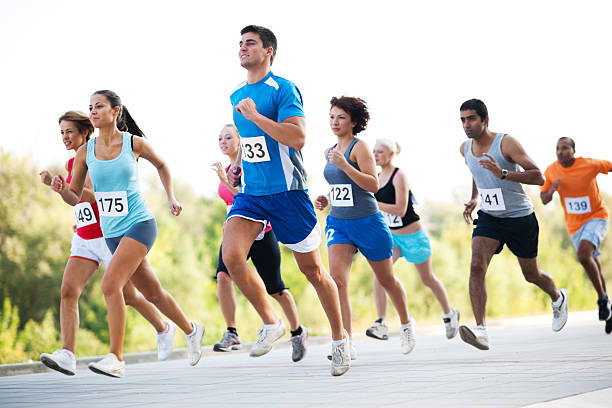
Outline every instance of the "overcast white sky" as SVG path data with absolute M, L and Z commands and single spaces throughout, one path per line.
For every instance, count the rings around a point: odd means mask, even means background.
M 57 118 L 68 109 L 87 110 L 90 95 L 97 89 L 112 89 L 118 93 L 156 149 L 169 164 L 175 178 L 191 184 L 199 194 L 214 196 L 218 180 L 208 165 L 222 158 L 217 146 L 218 131 L 233 118 L 228 94 L 247 76 L 237 57 L 240 28 L 250 23 L 271 27 L 280 42 L 272 72 L 295 82 L 303 93 L 308 130 L 306 146 L 303 151 L 313 195 L 325 192 L 323 149 L 335 142 L 328 125 L 329 98 L 343 94 L 365 98 L 370 107 L 371 123 L 361 136 L 370 146 L 380 136 L 398 140 L 404 149 L 395 163 L 406 170 L 412 187 L 420 200 L 451 200 L 452 192 L 464 188 L 466 200 L 471 178 L 457 149 L 465 137 L 460 125 L 458 107 L 465 99 L 480 97 L 489 107 L 491 129 L 516 136 L 542 170 L 555 159 L 554 148 L 558 136 L 572 136 L 577 142 L 577 155 L 612 160 L 612 141 L 610 123 L 612 86 L 610 49 L 612 8 L 607 1 L 302 1 L 129 1 L 56 1 L 0 0 L 0 147 L 35 159 L 42 169 L 51 164 L 63 164 L 70 156 L 61 143 Z M 599 176 L 600 188 L 612 193 L 612 176 Z M 151 172 L 151 165 L 141 164 L 142 173 Z

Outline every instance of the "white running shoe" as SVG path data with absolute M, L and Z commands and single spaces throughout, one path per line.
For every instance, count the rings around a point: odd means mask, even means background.
M 356 360 L 357 358 L 357 352 L 354 344 L 351 339 L 349 339 L 350 351 L 349 350 L 351 360 Z
M 566 288 L 560 289 L 560 294 L 563 298 L 562 302 L 558 307 L 552 306 L 553 311 L 552 330 L 557 332 L 561 330 L 567 322 L 568 316 L 569 293 Z
M 416 342 L 415 335 L 415 325 L 414 318 L 411 318 L 405 327 L 401 327 L 400 330 L 401 352 L 404 354 L 410 353 L 415 347 Z
M 471 329 L 465 325 L 461 325 L 459 329 L 460 336 L 463 341 L 481 350 L 489 350 L 489 340 L 487 332 L 486 327 L 478 325 L 475 329 Z
M 267 354 L 272 348 L 273 343 L 280 338 L 285 334 L 285 326 L 281 318 L 278 323 L 275 327 L 269 328 L 263 327 L 258 330 L 258 338 L 256 342 L 253 346 L 251 350 L 249 355 L 252 357 L 258 357 Z
M 458 325 L 460 317 L 460 312 L 453 308 L 451 308 L 450 317 L 444 317 L 443 319 L 445 326 L 447 339 L 452 339 L 457 335 L 458 329 Z
M 388 327 L 383 319 L 377 319 L 370 328 L 366 329 L 366 335 L 373 338 L 381 340 L 388 340 L 388 331 L 389 331 Z
M 119 361 L 116 355 L 112 353 L 110 353 L 101 360 L 97 362 L 93 362 L 88 365 L 89 369 L 95 373 L 118 378 L 123 378 L 125 369 L 125 361 Z
M 167 322 L 167 328 L 166 332 L 162 333 L 158 333 L 156 339 L 158 351 L 158 360 L 161 361 L 167 360 L 170 356 L 173 350 L 175 333 L 176 331 L 176 327 L 172 322 Z
M 51 354 L 47 353 L 42 353 L 40 356 L 40 361 L 47 367 L 60 372 L 64 374 L 72 376 L 76 374 L 76 359 L 65 350 L 63 349 L 58 349 Z
M 345 331 L 345 341 L 334 347 L 332 345 L 331 375 L 338 376 L 342 375 L 348 371 L 350 367 L 351 363 L 351 359 L 349 349 L 350 346 L 348 336 Z
M 186 336 L 186 340 L 188 352 L 188 358 L 190 366 L 195 366 L 199 361 L 202 355 L 202 343 L 205 331 L 204 327 L 192 321 L 192 325 L 196 331 L 193 335 Z

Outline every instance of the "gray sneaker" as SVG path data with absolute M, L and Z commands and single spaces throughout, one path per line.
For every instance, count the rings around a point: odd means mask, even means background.
M 445 326 L 447 339 L 452 339 L 457 335 L 459 323 L 460 315 L 459 311 L 451 307 L 451 316 L 443 319 Z
M 308 332 L 306 327 L 302 326 L 302 333 L 298 335 L 290 337 L 290 339 L 292 346 L 292 358 L 293 362 L 297 362 L 303 359 L 306 353 L 306 345 L 308 337 Z
M 213 351 L 220 352 L 228 352 L 233 350 L 237 350 L 241 349 L 241 344 L 239 335 L 230 331 L 226 330 L 223 334 L 222 338 L 219 343 L 216 343 L 213 347 Z
M 558 307 L 552 306 L 553 311 L 552 330 L 555 331 L 559 331 L 563 328 L 566 323 L 568 318 L 568 314 L 569 294 L 566 288 L 560 289 L 560 294 L 563 298 L 562 303 Z
M 389 331 L 388 327 L 383 319 L 377 319 L 371 327 L 366 330 L 366 335 L 373 338 L 381 340 L 388 340 L 388 331 Z

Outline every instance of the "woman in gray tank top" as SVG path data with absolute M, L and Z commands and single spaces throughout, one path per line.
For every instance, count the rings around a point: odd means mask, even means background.
M 408 313 L 406 295 L 403 285 L 393 274 L 392 253 L 393 244 L 390 232 L 382 217 L 373 194 L 378 190 L 378 182 L 373 155 L 364 142 L 354 136 L 366 128 L 369 115 L 365 102 L 360 98 L 344 97 L 331 99 L 330 126 L 337 138 L 337 143 L 325 151 L 327 162 L 324 172 L 325 177 L 331 186 L 329 196 L 320 195 L 315 202 L 315 207 L 322 211 L 330 202 L 332 208 L 327 218 L 326 233 L 330 270 L 331 275 L 338 287 L 343 323 L 345 329 L 351 338 L 351 310 L 348 289 L 349 274 L 354 254 L 358 250 L 365 256 L 379 281 L 389 295 L 399 315 L 401 323 L 400 333 L 401 353 L 408 354 L 415 347 L 414 324 Z M 356 352 L 351 342 L 351 359 L 356 359 Z

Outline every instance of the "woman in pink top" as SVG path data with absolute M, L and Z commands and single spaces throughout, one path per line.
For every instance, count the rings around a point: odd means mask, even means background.
M 285 286 L 280 273 L 281 256 L 278 242 L 272 230 L 272 226 L 268 223 L 261 237 L 253 243 L 247 258 L 251 258 L 253 263 L 265 286 L 267 293 L 277 300 L 281 306 L 289 322 L 291 331 L 292 357 L 293 362 L 300 361 L 306 354 L 307 329 L 299 324 L 297 309 L 292 295 Z M 214 345 L 213 350 L 223 352 L 240 349 L 241 345 L 235 322 L 236 302 L 235 293 L 232 280 L 222 258 L 222 252 L 220 247 L 217 268 L 215 278 L 218 284 L 217 291 L 220 306 L 227 328 L 220 342 Z M 219 135 L 219 148 L 229 158 L 231 163 L 235 162 L 240 150 L 240 138 L 235 125 L 229 124 L 223 127 Z M 221 163 L 217 161 L 213 166 L 220 180 L 218 194 L 226 203 L 228 212 L 232 205 L 234 196 L 240 189 L 232 186 L 228 181 L 226 173 L 229 167 L 224 168 Z

